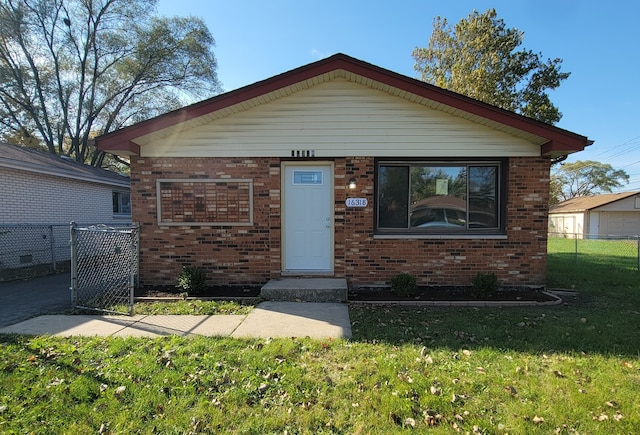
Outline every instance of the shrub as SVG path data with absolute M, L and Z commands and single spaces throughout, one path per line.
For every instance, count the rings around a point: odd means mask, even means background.
M 206 288 L 206 273 L 202 268 L 190 266 L 183 266 L 183 270 L 178 277 L 178 282 L 177 287 L 187 293 L 194 295 L 202 294 Z
M 497 291 L 499 287 L 499 283 L 496 274 L 494 273 L 485 274 L 481 273 L 477 273 L 471 280 L 473 288 L 472 290 L 475 297 L 479 299 L 485 299 L 489 298 L 494 295 Z
M 391 287 L 393 291 L 402 296 L 408 296 L 414 294 L 416 291 L 416 276 L 406 273 L 401 273 L 394 276 L 391 280 Z

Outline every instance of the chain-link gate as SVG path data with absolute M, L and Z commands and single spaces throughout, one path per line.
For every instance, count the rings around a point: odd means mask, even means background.
M 89 309 L 111 312 L 116 312 L 117 307 L 128 307 L 129 314 L 133 315 L 134 291 L 138 284 L 139 256 L 139 228 L 137 224 L 126 227 L 110 227 L 103 225 L 84 227 L 78 227 L 75 223 L 71 223 L 71 287 L 73 304 L 78 308 Z

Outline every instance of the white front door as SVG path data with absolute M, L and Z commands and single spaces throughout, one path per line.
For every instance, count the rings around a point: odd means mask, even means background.
M 309 165 L 284 163 L 283 180 L 284 191 L 282 223 L 283 241 L 283 270 L 293 272 L 331 272 L 333 268 L 333 173 L 331 164 L 317 164 Z

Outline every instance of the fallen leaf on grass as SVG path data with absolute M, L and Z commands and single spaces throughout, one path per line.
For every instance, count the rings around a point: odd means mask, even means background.
M 617 402 L 613 401 L 608 401 L 607 400 L 606 405 L 612 408 L 618 408 L 619 406 L 619 404 Z
M 435 411 L 431 409 L 430 409 L 423 411 L 424 418 L 427 425 L 428 426 L 435 426 L 439 424 L 442 420 L 443 416 Z
M 561 378 L 565 378 L 565 375 L 561 372 L 557 370 L 554 370 L 553 373 L 556 377 Z
M 416 424 L 415 419 L 409 417 L 404 420 L 404 426 L 407 427 L 411 426 L 410 427 L 414 428 Z
M 602 421 L 607 421 L 609 419 L 608 415 L 604 414 L 600 414 L 602 415 L 592 417 L 594 418 L 593 419 L 593 420 Z
M 616 412 L 616 414 L 614 414 L 613 418 L 615 421 L 619 421 L 623 419 L 623 415 L 619 412 Z
M 536 414 L 532 420 L 533 423 L 538 424 L 544 423 L 544 421 L 545 421 L 543 417 L 540 417 L 538 416 Z
M 435 386 L 431 386 L 430 389 L 431 394 L 438 396 L 441 394 L 441 389 Z
M 517 396 L 517 391 L 514 386 L 509 385 L 505 387 L 505 391 L 507 391 L 510 395 L 515 396 Z
M 66 381 L 64 379 L 54 378 L 46 387 L 47 389 L 53 387 L 53 386 L 57 386 L 62 384 Z

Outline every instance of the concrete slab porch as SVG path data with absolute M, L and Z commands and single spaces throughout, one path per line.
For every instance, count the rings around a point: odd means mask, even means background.
M 262 287 L 261 292 L 261 297 L 266 300 L 271 301 L 315 302 L 334 302 L 343 303 L 347 301 L 348 288 L 346 279 L 342 278 L 283 278 L 271 280 Z

